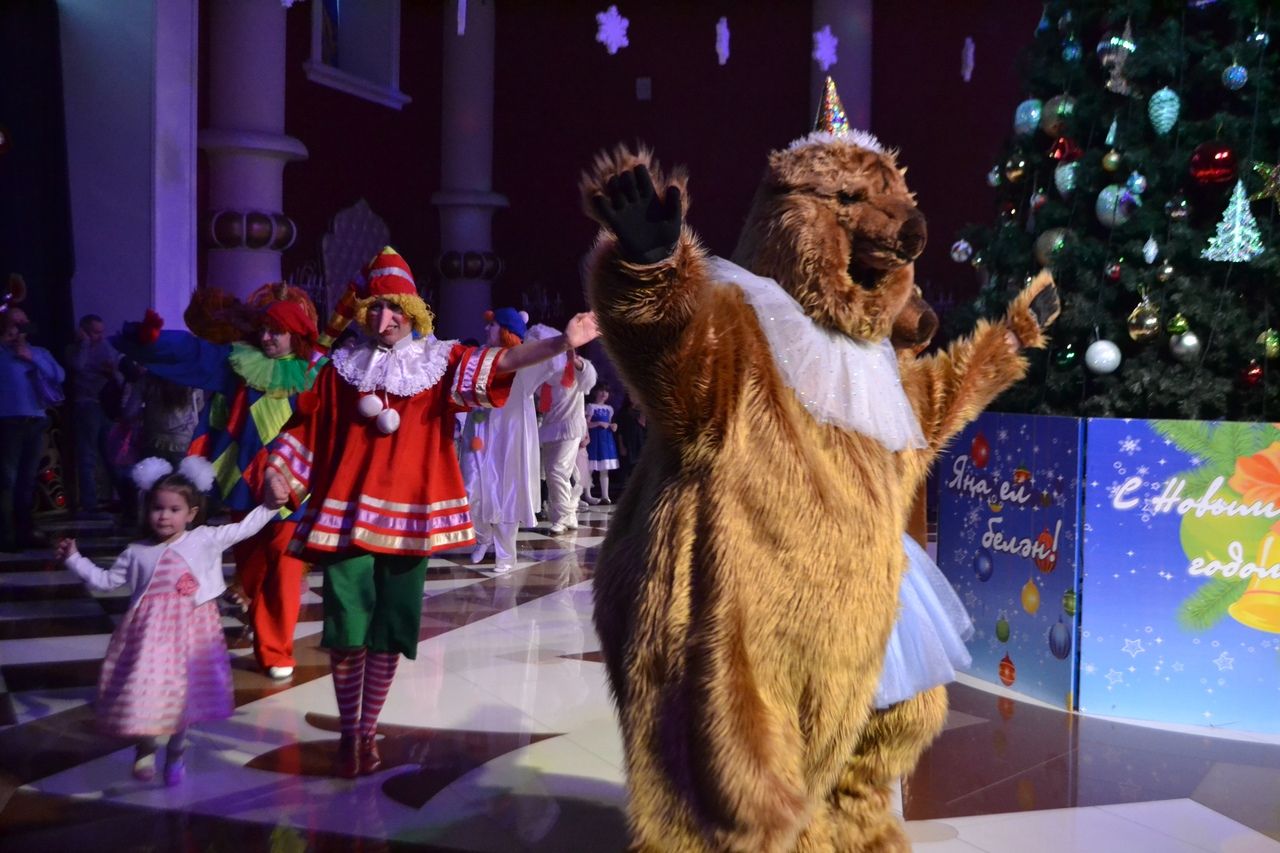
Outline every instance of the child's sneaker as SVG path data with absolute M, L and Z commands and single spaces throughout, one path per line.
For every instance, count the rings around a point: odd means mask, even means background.
M 149 749 L 140 745 L 137 750 L 132 770 L 134 778 L 143 782 L 149 782 L 154 779 L 156 771 L 156 751 L 154 747 Z

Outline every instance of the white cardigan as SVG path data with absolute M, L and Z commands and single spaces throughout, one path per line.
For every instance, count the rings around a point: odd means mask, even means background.
M 196 594 L 196 605 L 218 598 L 226 589 L 222 566 L 222 553 L 229 547 L 256 534 L 277 515 L 277 511 L 260 504 L 238 523 L 214 526 L 200 526 L 183 534 L 175 541 L 166 544 L 141 542 L 130 544 L 109 569 L 103 569 L 76 551 L 67 558 L 65 565 L 83 579 L 90 588 L 106 592 L 127 584 L 132 588 L 131 607 L 137 603 L 149 587 L 159 560 L 167 549 L 173 549 L 186 561 L 199 585 Z

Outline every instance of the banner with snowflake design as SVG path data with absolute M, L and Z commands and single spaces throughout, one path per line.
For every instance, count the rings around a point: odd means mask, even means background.
M 976 631 L 968 646 L 973 662 L 969 674 L 1060 707 L 1071 708 L 1074 702 L 1077 646 L 1080 481 L 1082 421 L 1072 418 L 986 413 L 967 427 L 939 460 L 935 470 L 940 493 L 938 508 L 938 563 L 970 613 Z
M 1083 545 L 1080 710 L 1085 713 L 1280 734 L 1280 565 L 1280 429 L 1270 424 L 1096 419 L 1088 421 Z

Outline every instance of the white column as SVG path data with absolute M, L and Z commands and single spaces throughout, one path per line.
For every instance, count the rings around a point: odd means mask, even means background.
M 282 174 L 286 162 L 307 157 L 307 148 L 298 140 L 284 134 L 285 9 L 279 0 L 216 0 L 209 4 L 210 126 L 199 133 L 199 144 L 209 157 L 209 215 L 203 237 L 210 244 L 206 283 L 244 297 L 262 284 L 282 279 L 280 253 L 294 242 L 296 226 L 282 211 Z
M 838 62 L 824 73 L 816 61 L 811 61 L 811 114 L 815 115 L 819 106 L 826 76 L 832 76 L 852 127 L 873 132 L 871 108 L 872 30 L 872 0 L 813 0 L 813 31 L 819 30 L 826 24 L 838 40 Z
M 495 0 L 467 0 L 465 34 L 458 35 L 458 0 L 449 0 L 444 15 L 442 125 L 442 190 L 432 195 L 432 203 L 439 208 L 441 225 L 441 255 L 437 266 L 444 277 L 436 311 L 441 335 L 457 338 L 480 337 L 483 325 L 482 315 L 491 305 L 491 283 L 501 270 L 501 263 L 492 249 L 491 221 L 494 210 L 507 205 L 507 198 L 492 191 Z

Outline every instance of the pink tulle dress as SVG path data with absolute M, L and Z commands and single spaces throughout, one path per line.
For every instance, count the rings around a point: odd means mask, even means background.
M 195 595 L 199 585 L 183 557 L 170 547 L 161 556 L 147 591 L 128 612 L 110 640 L 98 685 L 97 714 L 101 729 L 118 736 L 152 736 L 172 734 L 198 722 L 229 718 L 235 710 L 228 653 L 216 599 L 197 605 Z

